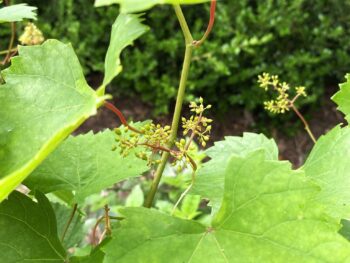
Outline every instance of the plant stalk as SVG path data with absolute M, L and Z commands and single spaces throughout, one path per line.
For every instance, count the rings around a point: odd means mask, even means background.
M 179 22 L 181 28 L 185 39 L 186 45 L 192 44 L 193 42 L 194 41 L 191 33 L 185 18 L 180 5 L 174 5 L 173 7 Z
M 70 225 L 71 224 L 75 214 L 77 210 L 77 204 L 74 204 L 73 208 L 68 221 L 62 234 L 61 239 L 61 241 L 62 243 L 68 230 Z
M 15 22 L 12 22 L 11 25 L 11 37 L 10 42 L 8 47 L 8 51 L 4 59 L 1 63 L 3 65 L 4 65 L 8 62 L 11 57 L 11 51 L 13 47 L 15 39 L 16 33 L 16 26 Z
M 9 51 L 10 50 L 2 50 L 1 52 L 0 50 L 0 55 L 3 55 L 8 53 Z M 10 51 L 11 52 L 17 51 L 17 48 L 12 48 Z
M 181 113 L 185 92 L 188 75 L 194 46 L 193 45 L 193 39 L 190 32 L 186 21 L 181 9 L 180 5 L 174 5 L 174 9 L 179 21 L 182 30 L 185 38 L 186 46 L 184 60 L 181 75 L 178 91 L 175 108 L 173 116 L 171 128 L 171 132 L 169 140 L 168 148 L 172 147 L 177 136 L 177 134 Z M 160 164 L 159 164 L 155 173 L 151 188 L 147 196 L 144 206 L 149 208 L 152 206 L 155 194 L 156 194 L 161 178 L 170 154 L 169 152 L 164 152 L 162 155 Z
M 299 111 L 292 102 L 291 104 L 291 107 L 293 110 L 297 115 L 303 123 L 305 128 L 305 129 L 313 142 L 314 143 L 316 143 L 316 140 L 314 135 L 311 130 L 309 125 L 305 119 Z

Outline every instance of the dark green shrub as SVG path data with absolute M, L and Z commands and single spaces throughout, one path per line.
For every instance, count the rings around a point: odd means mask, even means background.
M 327 86 L 337 83 L 350 67 L 350 20 L 348 16 L 350 9 L 350 2 L 341 0 L 326 1 L 312 0 L 226 0 L 218 3 L 215 29 L 208 42 L 196 51 L 190 77 L 188 99 L 200 95 L 208 99 L 210 103 L 219 105 L 219 111 L 224 112 L 232 106 L 243 105 L 249 109 L 254 109 L 261 101 L 261 95 L 256 84 L 256 76 L 265 71 L 279 75 L 292 84 L 307 86 L 311 96 L 308 103 L 315 102 Z M 173 31 L 178 25 L 170 7 L 159 6 L 146 14 L 147 22 L 153 29 L 145 35 L 136 43 L 134 48 L 129 48 L 123 55 L 124 71 L 116 81 L 110 91 L 127 94 L 133 93 L 140 94 L 142 99 L 155 105 L 156 113 L 166 113 L 176 94 L 177 84 L 183 53 L 183 41 L 180 31 L 174 36 Z M 109 28 L 117 14 L 117 8 L 93 8 L 93 2 L 81 0 L 69 0 L 53 1 L 34 0 L 28 2 L 39 7 L 39 24 L 47 37 L 59 38 L 71 41 L 78 54 L 87 73 L 103 70 L 102 62 L 109 37 Z M 209 5 L 202 5 L 195 8 L 184 8 L 193 32 L 198 32 L 194 37 L 199 38 L 205 29 L 208 18 Z

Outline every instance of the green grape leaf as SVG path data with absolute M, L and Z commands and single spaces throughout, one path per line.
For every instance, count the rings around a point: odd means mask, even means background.
M 12 22 L 21 21 L 24 19 L 32 19 L 36 20 L 36 14 L 34 11 L 38 8 L 30 6 L 27 6 L 27 4 L 18 4 L 9 6 L 0 9 L 0 23 L 7 22 Z
M 84 237 L 84 233 L 83 228 L 84 224 L 81 216 L 76 212 L 67 230 L 62 242 L 66 250 L 76 247 L 83 241 Z M 55 212 L 56 219 L 58 232 L 60 238 L 62 237 L 72 213 L 72 208 L 59 203 L 51 203 L 52 207 Z
M 110 238 L 108 237 L 104 239 L 97 247 L 93 248 L 90 254 L 82 256 L 75 256 L 70 258 L 69 263 L 103 263 L 105 254 L 100 248 L 106 245 L 110 240 Z
M 55 40 L 48 40 L 42 45 L 26 47 L 19 45 L 19 56 L 12 58 L 12 65 L 8 68 L 1 72 L 6 83 L 0 86 L 0 198 L 0 202 L 14 189 L 73 131 L 88 118 L 96 113 L 96 109 L 102 102 L 104 98 L 98 97 L 86 82 L 81 67 L 72 47 Z
M 291 263 L 308 262 L 350 262 L 350 245 L 347 240 L 337 233 L 340 226 L 324 213 L 322 207 L 311 201 L 314 196 L 320 190 L 300 171 L 292 171 L 290 163 L 268 160 L 263 150 L 259 150 L 244 157 L 234 156 L 230 158 L 225 175 L 225 187 L 223 203 L 218 213 L 213 219 L 211 225 L 207 227 L 195 221 L 179 219 L 156 211 L 143 208 L 125 208 L 120 211 L 126 218 L 113 231 L 111 241 L 101 248 L 105 253 L 105 263 L 124 262 L 256 262 L 287 262 Z
M 197 4 L 207 2 L 210 0 L 95 0 L 95 6 L 97 7 L 115 4 L 120 4 L 121 6 L 121 12 L 124 13 L 132 13 L 144 11 L 153 7 L 154 6 L 158 4 Z
M 120 60 L 120 55 L 123 49 L 132 44 L 134 40 L 141 36 L 142 34 L 146 32 L 149 28 L 141 23 L 140 15 L 124 14 L 120 14 L 117 18 L 112 27 L 111 37 L 105 60 L 105 74 L 103 82 L 103 86 L 107 85 L 111 82 L 113 78 L 121 72 L 122 68 Z
M 125 206 L 130 207 L 139 207 L 143 205 L 144 201 L 144 194 L 142 190 L 140 185 L 135 185 L 132 190 L 128 196 L 125 203 Z
M 350 128 L 348 127 L 342 128 L 338 125 L 325 135 L 319 138 L 302 168 L 308 176 L 315 180 L 321 187 L 321 191 L 317 198 L 318 201 L 324 203 L 327 207 L 329 213 L 338 218 L 349 218 L 350 214 L 350 161 Z
M 65 262 L 66 255 L 57 235 L 57 230 L 55 216 L 54 212 L 47 198 L 43 194 L 35 193 L 36 201 L 31 200 L 30 198 L 20 192 L 14 191 L 9 198 L 0 204 L 0 262 L 13 263 L 36 262 L 46 262 L 61 263 Z
M 189 194 L 185 196 L 181 204 L 181 208 L 180 209 L 176 209 L 174 213 L 175 216 L 186 219 L 193 219 L 202 213 L 199 211 L 199 207 L 201 202 L 201 197 L 198 195 L 191 195 Z
M 107 6 L 114 4 L 117 4 L 118 3 L 117 0 L 95 0 L 94 6 L 96 7 Z
M 80 135 L 75 137 L 71 136 L 60 145 L 27 179 L 25 183 L 29 188 L 39 190 L 45 193 L 63 190 L 74 191 L 75 195 L 72 202 L 80 204 L 84 202 L 85 198 L 93 193 L 97 193 L 106 188 L 111 186 L 116 183 L 131 177 L 135 177 L 140 175 L 149 169 L 146 162 L 138 158 L 132 153 L 125 157 L 120 156 L 118 149 L 112 152 L 112 149 L 115 144 L 115 135 L 113 131 L 109 130 L 94 134 L 91 132 L 84 135 Z
M 232 154 L 239 156 L 245 156 L 251 152 L 260 149 L 264 149 L 267 158 L 273 160 L 278 160 L 278 149 L 273 139 L 266 138 L 263 134 L 245 133 L 244 132 L 243 137 L 230 136 L 226 137 L 224 141 L 215 142 L 215 145 L 207 150 L 206 153 L 211 159 L 209 162 L 205 163 L 201 169 L 199 169 L 196 179 L 196 182 L 191 192 L 193 194 L 197 194 L 209 199 L 214 212 L 220 207 L 221 201 L 223 196 L 225 172 L 226 167 L 223 163 L 227 162 Z
M 339 232 L 339 233 L 349 241 L 350 241 L 350 221 L 345 219 L 342 219 L 341 221 L 342 227 Z
M 344 77 L 346 77 L 346 82 L 339 85 L 340 89 L 331 99 L 338 105 L 338 108 L 337 109 L 342 112 L 345 116 L 345 118 L 350 124 L 350 74 L 348 74 Z

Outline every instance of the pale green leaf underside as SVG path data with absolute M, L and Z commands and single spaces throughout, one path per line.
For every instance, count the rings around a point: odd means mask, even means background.
M 198 171 L 196 182 L 191 193 L 196 194 L 209 199 L 215 212 L 220 206 L 223 195 L 225 171 L 226 167 L 225 163 L 230 159 L 231 155 L 244 156 L 258 149 L 264 149 L 267 158 L 273 160 L 278 160 L 278 150 L 277 146 L 273 140 L 266 138 L 263 134 L 245 133 L 244 132 L 243 137 L 230 136 L 226 137 L 224 141 L 216 142 L 214 146 L 208 149 L 206 153 L 211 159 L 209 162 L 205 163 L 203 167 Z
M 350 122 L 350 74 L 347 74 L 346 77 L 346 82 L 339 85 L 340 89 L 332 98 L 332 99 L 338 106 L 338 110 L 342 112 L 344 114 L 347 121 Z
M 116 75 L 117 75 L 121 72 L 121 68 L 120 55 L 123 49 L 129 45 L 131 45 L 135 39 L 139 37 L 149 29 L 149 28 L 141 23 L 140 15 L 124 14 L 120 14 L 117 18 L 112 27 L 111 37 L 105 60 L 105 74 L 103 82 L 104 86 L 108 85 Z
M 63 263 L 65 259 L 66 255 L 57 235 L 56 221 L 54 212 L 49 202 L 43 194 L 37 193 L 36 198 L 37 202 L 32 201 L 30 198 L 16 191 L 14 191 L 9 198 L 0 204 L 0 262 L 13 263 L 38 262 L 42 262 Z
M 6 7 L 0 8 L 0 23 L 6 22 L 10 22 L 21 21 L 24 19 L 36 19 L 36 14 L 34 11 L 38 8 L 30 6 L 27 6 L 27 4 L 18 4 L 9 6 Z
M 129 13 L 140 12 L 149 9 L 158 4 L 195 4 L 207 2 L 210 0 L 95 0 L 95 6 L 97 7 L 110 5 L 115 4 L 120 4 L 121 6 L 121 12 L 125 13 Z
M 317 193 L 318 188 L 308 181 L 302 172 L 292 171 L 289 163 L 269 160 L 263 150 L 259 150 L 245 157 L 232 157 L 227 166 L 223 204 L 210 227 L 206 227 L 196 222 L 172 217 L 154 210 L 150 210 L 143 208 L 125 208 L 120 211 L 126 218 L 113 232 L 112 240 L 105 246 L 100 248 L 106 253 L 104 263 L 125 262 L 150 262 L 154 263 L 169 262 L 216 262 L 260 262 L 308 262 L 332 262 L 337 263 L 350 261 L 350 244 L 341 236 L 337 233 L 339 225 L 331 221 L 317 204 L 310 205 L 309 201 Z
M 94 193 L 97 193 L 104 189 L 127 178 L 139 176 L 149 169 L 146 162 L 138 158 L 132 152 L 126 157 L 122 157 L 119 153 L 118 149 L 112 152 L 112 147 L 116 145 L 114 132 L 110 130 L 106 130 L 96 134 L 91 133 L 74 137 L 70 136 L 31 174 L 24 183 L 32 189 L 37 189 L 45 193 L 63 190 L 73 191 L 75 195 L 73 202 L 82 203 L 86 197 Z
M 19 46 L 19 56 L 12 58 L 12 65 L 2 72 L 6 84 L 0 85 L 0 202 L 37 167 L 61 142 L 85 120 L 90 116 L 96 113 L 96 109 L 102 101 L 88 85 L 85 80 L 80 64 L 71 46 L 55 40 L 48 40 L 43 45 L 27 47 Z
M 325 135 L 319 138 L 312 150 L 303 167 L 306 175 L 314 179 L 321 187 L 321 191 L 317 198 L 317 200 L 325 204 L 331 214 L 340 219 L 343 218 L 349 218 L 350 214 L 350 131 L 349 127 L 342 128 L 339 125 Z

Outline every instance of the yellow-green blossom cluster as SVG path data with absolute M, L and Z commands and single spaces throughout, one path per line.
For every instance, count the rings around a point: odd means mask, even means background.
M 145 143 L 152 145 L 167 145 L 169 141 L 171 131 L 171 127 L 168 125 L 164 126 L 164 127 L 159 124 L 156 125 L 152 123 L 148 124 L 147 124 L 141 128 L 141 133 L 142 131 L 145 141 Z
M 115 135 L 116 133 L 116 137 L 115 141 L 118 143 L 120 154 L 124 157 L 125 157 L 131 153 L 129 152 L 137 147 L 140 140 L 140 135 L 136 133 L 130 132 L 129 131 L 128 127 L 122 127 L 114 129 Z M 117 147 L 114 147 L 113 150 L 117 150 Z
M 210 139 L 211 125 L 212 120 L 204 116 L 203 115 L 204 111 L 211 108 L 211 105 L 204 106 L 202 97 L 197 101 L 200 103 L 192 102 L 190 104 L 190 109 L 194 114 L 188 119 L 182 118 L 183 135 L 188 136 L 187 140 L 183 139 L 183 138 L 175 142 L 176 149 L 169 148 L 171 144 L 170 143 L 171 127 L 167 125 L 163 126 L 159 124 L 147 123 L 138 130 L 135 128 L 121 127 L 115 129 L 116 141 L 118 143 L 118 147 L 114 147 L 114 150 L 119 149 L 121 156 L 126 156 L 132 152 L 139 158 L 147 161 L 149 165 L 158 164 L 160 161 L 159 155 L 166 150 L 174 159 L 173 166 L 180 162 L 182 162 L 186 167 L 189 163 L 193 164 L 188 154 L 193 148 L 191 144 L 194 139 L 198 139 L 202 146 L 206 146 L 207 141 Z
M 184 116 L 182 119 L 183 135 L 185 136 L 191 133 L 191 136 L 197 136 L 199 141 L 204 148 L 206 146 L 206 142 L 210 139 L 210 134 L 212 126 L 209 124 L 212 123 L 212 119 L 206 118 L 208 117 L 203 116 L 204 111 L 211 108 L 211 105 L 204 106 L 203 103 L 203 99 L 199 97 L 199 105 L 195 102 L 191 102 L 189 108 L 190 106 L 191 111 L 195 113 L 195 115 L 193 115 L 188 119 L 187 120 Z
M 289 110 L 296 99 L 300 96 L 307 96 L 305 91 L 305 87 L 301 86 L 295 87 L 296 96 L 292 99 L 290 99 L 289 95 L 290 88 L 289 84 L 280 81 L 278 75 L 271 75 L 267 73 L 263 73 L 263 74 L 258 76 L 258 82 L 260 87 L 266 91 L 271 90 L 275 91 L 277 94 L 277 98 L 264 102 L 264 108 L 269 111 L 276 114 L 282 114 Z
M 128 127 L 115 128 L 116 137 L 116 141 L 119 145 L 120 153 L 124 157 L 130 154 L 133 149 L 137 158 L 148 161 L 148 165 L 156 164 L 160 162 L 159 158 L 155 158 L 154 154 L 159 154 L 162 152 L 161 148 L 169 143 L 169 139 L 171 131 L 170 126 L 164 126 L 164 127 L 159 124 L 147 123 L 140 129 L 140 133 L 132 132 L 127 132 L 129 131 Z M 138 146 L 142 146 L 145 148 L 151 148 L 148 146 L 153 146 L 150 151 L 144 151 Z
M 306 97 L 307 95 L 306 90 L 305 92 L 305 87 L 303 86 L 299 86 L 295 88 L 297 95 Z
M 37 27 L 34 23 L 28 23 L 25 28 L 23 33 L 19 38 L 20 43 L 23 45 L 36 45 L 41 44 L 44 40 L 43 34 L 42 33 Z

